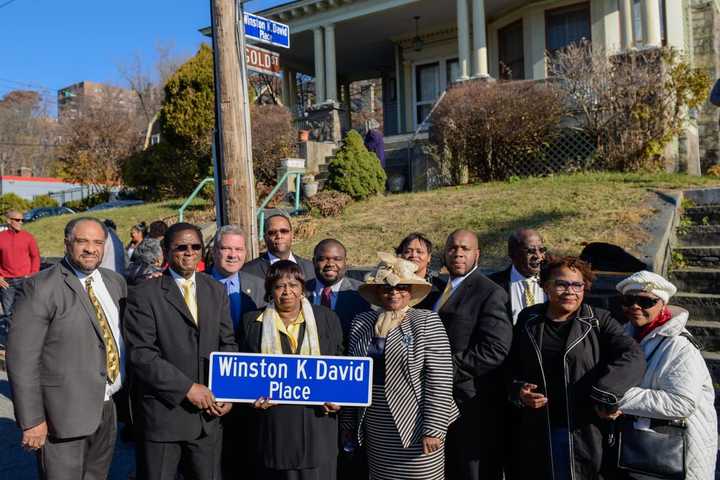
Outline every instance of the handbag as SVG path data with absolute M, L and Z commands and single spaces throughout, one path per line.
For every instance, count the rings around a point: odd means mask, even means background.
M 649 424 L 640 429 L 636 428 L 637 417 L 627 416 L 619 420 L 616 430 L 618 446 L 617 469 L 627 472 L 632 479 L 632 472 L 643 476 L 640 478 L 678 480 L 684 480 L 686 476 L 686 423 L 684 419 L 678 420 L 668 420 L 642 419 Z M 647 363 L 664 340 L 663 338 L 647 358 Z

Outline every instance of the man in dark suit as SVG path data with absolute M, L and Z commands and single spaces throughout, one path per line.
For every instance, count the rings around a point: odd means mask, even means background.
M 227 295 L 223 287 L 207 275 L 196 271 L 203 247 L 201 232 L 195 225 L 179 222 L 168 229 L 163 239 L 163 247 L 169 267 L 161 277 L 149 280 L 130 291 L 125 323 L 128 358 L 133 374 L 133 396 L 140 405 L 140 419 L 142 430 L 142 453 L 138 473 L 140 477 L 155 480 L 175 480 L 179 465 L 184 466 L 184 477 L 200 480 L 219 478 L 222 435 L 219 418 L 229 412 L 232 404 L 216 402 L 208 386 L 209 354 L 214 351 L 237 351 Z
M 540 267 L 545 259 L 546 251 L 542 238 L 536 230 L 522 228 L 513 233 L 508 240 L 508 255 L 512 262 L 509 267 L 493 274 L 488 277 L 505 290 L 508 295 L 507 307 L 514 324 L 520 311 L 527 307 L 540 303 L 544 303 L 546 299 L 545 293 L 539 283 Z
M 371 310 L 369 303 L 358 294 L 358 287 L 363 283 L 354 279 L 346 277 L 347 265 L 346 261 L 347 257 L 346 249 L 342 243 L 335 239 L 325 239 L 318 243 L 314 250 L 313 261 L 315 273 L 315 278 L 306 282 L 306 290 L 312 303 L 316 305 L 322 305 L 334 311 L 340 319 L 343 331 L 344 342 L 346 347 L 352 321 L 357 314 Z
M 450 426 L 446 441 L 446 463 L 447 477 L 452 480 L 502 479 L 502 446 L 501 434 L 503 428 L 501 412 L 505 399 L 500 369 L 510 349 L 512 338 L 512 324 L 506 309 L 507 294 L 500 287 L 483 275 L 477 267 L 480 254 L 477 234 L 467 230 L 457 230 L 448 237 L 444 253 L 444 262 L 449 274 L 449 280 L 434 306 L 445 326 L 450 342 L 454 364 L 453 394 L 460 411 L 460 417 Z
M 218 229 L 214 238 L 212 251 L 213 255 L 213 265 L 210 273 L 212 277 L 223 285 L 229 300 L 231 317 L 236 335 L 240 332 L 242 318 L 245 313 L 257 310 L 266 305 L 264 280 L 252 275 L 240 271 L 245 262 L 247 250 L 246 234 L 238 225 L 225 225 Z M 242 477 L 253 478 L 252 469 L 254 462 L 254 448 L 252 444 L 253 417 L 251 407 L 247 405 L 236 405 L 224 418 L 222 468 L 224 477 L 229 479 Z
M 18 300 L 12 319 L 7 350 L 7 365 L 17 423 L 23 431 L 22 443 L 25 448 L 36 451 L 42 479 L 106 479 L 112 458 L 116 436 L 116 412 L 112 396 L 121 388 L 124 378 L 124 364 L 125 353 L 120 324 L 126 296 L 125 280 L 114 272 L 99 267 L 108 236 L 104 225 L 96 218 L 83 217 L 70 221 L 65 228 L 65 259 L 27 280 Z
M 313 263 L 292 253 L 293 231 L 289 218 L 283 215 L 277 214 L 269 217 L 265 220 L 264 229 L 264 240 L 267 248 L 266 252 L 262 254 L 257 258 L 249 262 L 243 267 L 242 271 L 260 278 L 264 280 L 270 265 L 279 260 L 290 260 L 297 264 L 300 268 L 306 281 L 315 278 Z

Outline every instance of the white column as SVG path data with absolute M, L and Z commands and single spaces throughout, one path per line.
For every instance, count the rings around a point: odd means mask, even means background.
M 487 42 L 486 25 L 484 0 L 473 0 L 473 4 L 472 8 L 473 12 L 473 77 L 476 78 L 488 77 L 488 65 Z
M 323 32 L 321 27 L 314 29 L 314 49 L 315 73 L 316 103 L 321 103 L 326 100 L 325 89 L 325 62 L 323 38 Z
M 632 0 L 619 0 L 619 8 L 621 40 L 621 49 L 625 51 L 633 47 L 634 43 L 633 26 L 633 15 Z
M 468 80 L 470 69 L 469 65 L 470 61 L 470 41 L 469 14 L 467 0 L 457 0 L 457 19 L 458 41 L 459 65 L 459 78 L 456 80 Z
M 661 46 L 661 30 L 660 21 L 659 0 L 642 0 L 641 4 L 642 18 L 642 25 L 644 45 L 647 47 L 657 47 Z
M 335 26 L 331 24 L 324 27 L 325 29 L 325 56 L 326 66 L 325 70 L 326 76 L 326 100 L 337 100 L 337 89 L 335 42 Z

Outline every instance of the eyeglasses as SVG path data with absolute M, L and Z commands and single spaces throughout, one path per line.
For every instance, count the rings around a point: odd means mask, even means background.
M 188 251 L 186 250 L 191 249 L 194 251 L 199 251 L 202 249 L 202 245 L 198 243 L 196 244 L 181 244 L 174 246 L 174 250 L 176 251 L 183 252 Z
M 287 235 L 291 233 L 290 229 L 284 228 L 286 229 L 282 229 L 270 230 L 266 232 L 267 236 L 271 237 L 278 234 L 285 235 Z
M 8 221 L 9 220 L 17 222 L 22 223 L 24 222 L 24 219 L 22 218 L 16 218 L 8 217 Z
M 555 280 L 554 282 L 555 290 L 560 293 L 570 291 L 575 293 L 579 293 L 583 292 L 585 288 L 585 284 L 582 282 L 570 282 L 562 280 Z
M 397 290 L 397 291 L 404 292 L 408 292 L 412 289 L 410 285 L 402 284 L 401 284 L 393 286 L 394 285 L 383 285 L 382 288 L 383 293 L 390 293 Z
M 541 247 L 537 248 L 524 248 L 520 250 L 528 256 L 533 255 L 543 255 L 547 253 L 547 248 L 545 247 Z
M 649 309 L 656 305 L 660 299 L 658 298 L 653 298 L 645 296 L 633 295 L 624 295 L 620 298 L 620 302 L 622 306 L 629 307 L 636 305 L 643 309 Z

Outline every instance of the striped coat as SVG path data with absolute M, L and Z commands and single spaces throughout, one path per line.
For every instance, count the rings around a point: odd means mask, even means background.
M 393 420 L 405 448 L 420 442 L 424 436 L 445 438 L 448 427 L 458 416 L 458 410 L 452 396 L 453 366 L 449 342 L 444 328 L 437 314 L 430 311 L 410 308 L 399 327 L 391 331 L 386 339 L 385 356 L 385 391 Z M 367 356 L 368 348 L 374 334 L 374 327 L 380 312 L 364 312 L 355 317 L 351 328 L 348 354 L 352 356 Z M 362 425 L 366 409 L 360 408 L 348 413 L 343 426 L 349 430 L 357 431 L 359 444 L 363 444 L 364 436 Z

